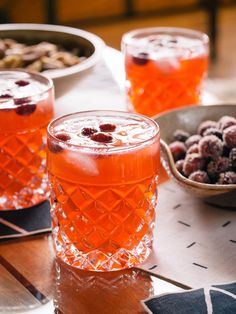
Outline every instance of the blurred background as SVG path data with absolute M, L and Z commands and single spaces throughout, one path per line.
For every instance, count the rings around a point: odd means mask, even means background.
M 106 44 L 119 50 L 122 34 L 132 29 L 141 27 L 162 26 L 170 26 L 185 27 L 203 31 L 209 34 L 211 38 L 211 63 L 209 76 L 216 78 L 231 78 L 236 77 L 236 60 L 234 56 L 236 49 L 236 0 L 112 0 L 33 0 L 0 0 L 0 17 L 1 23 L 44 23 L 66 25 L 84 29 L 94 33 L 103 38 Z

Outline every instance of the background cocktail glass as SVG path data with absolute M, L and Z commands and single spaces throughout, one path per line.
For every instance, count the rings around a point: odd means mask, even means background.
M 154 121 L 141 115 L 110 111 L 92 111 L 77 113 L 58 118 L 49 124 L 48 131 L 48 154 L 47 163 L 51 193 L 53 238 L 57 256 L 70 265 L 83 269 L 101 271 L 115 270 L 132 267 L 144 261 L 151 251 L 157 198 L 157 178 L 160 165 L 159 160 L 160 149 L 159 142 L 159 127 Z
M 202 82 L 206 75 L 208 66 L 209 44 L 209 39 L 207 35 L 203 33 L 189 29 L 160 27 L 155 28 L 137 29 L 125 34 L 122 39 L 122 49 L 125 58 L 126 86 L 129 110 L 133 112 L 141 113 L 149 116 L 153 116 L 162 112 L 183 106 L 198 104 L 200 101 Z
M 54 94 L 52 81 L 41 75 L 23 71 L 11 70 L 2 70 L 0 73 L 0 210 L 27 208 L 43 201 L 48 197 L 48 191 L 46 171 L 46 129 L 47 125 L 53 116 Z

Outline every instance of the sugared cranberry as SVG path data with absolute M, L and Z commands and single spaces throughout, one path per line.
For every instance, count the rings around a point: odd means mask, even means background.
M 60 140 L 65 142 L 71 139 L 71 138 L 68 134 L 64 133 L 58 133 L 54 135 L 56 138 Z
M 229 127 L 225 129 L 224 129 L 223 133 L 223 137 L 224 143 L 225 143 L 227 147 L 232 148 L 236 148 L 236 125 L 234 125 Z
M 217 137 L 213 135 L 209 135 L 207 136 L 202 138 L 199 142 L 199 153 L 200 153 L 202 157 L 208 158 L 209 157 L 215 159 L 222 155 L 223 151 L 223 142 Z
M 169 146 L 171 152 L 175 161 L 179 160 L 184 158 L 186 153 L 186 147 L 184 143 L 179 141 L 174 141 L 176 142 L 172 142 Z
M 205 166 L 205 161 L 200 154 L 194 153 L 186 156 L 183 167 L 183 172 L 185 176 L 189 177 L 190 174 L 198 170 L 203 170 Z
M 198 170 L 190 174 L 189 179 L 195 181 L 195 182 L 204 183 L 210 183 L 210 180 L 207 173 L 206 172 L 201 170 Z
M 63 149 L 60 145 L 53 141 L 55 140 L 51 139 L 48 142 L 48 146 L 49 150 L 53 153 L 58 153 L 62 151 Z M 71 138 L 68 134 L 64 133 L 58 133 L 54 135 L 57 139 L 62 141 L 65 142 L 71 139 Z
M 234 117 L 230 116 L 223 116 L 218 122 L 220 130 L 223 130 L 233 125 L 236 125 L 236 119 Z
M 142 52 L 143 53 L 139 53 L 138 56 L 133 56 L 133 58 L 132 58 L 134 63 L 137 65 L 142 65 L 140 66 L 147 64 L 149 60 L 149 56 L 148 53 Z
M 202 137 L 204 133 L 207 129 L 212 128 L 217 128 L 218 125 L 217 122 L 209 120 L 205 120 L 207 121 L 203 121 L 202 124 L 201 122 L 198 128 L 197 133 L 201 135 Z
M 194 144 L 188 148 L 187 153 L 187 154 L 198 153 L 199 153 L 199 149 L 198 144 Z
M 116 128 L 117 127 L 113 124 L 105 123 L 107 124 L 103 124 L 99 125 L 100 131 L 105 132 L 114 132 Z
M 8 98 L 12 98 L 13 96 L 11 94 L 7 93 L 3 94 L 1 94 L 0 97 L 1 99 Z
M 196 134 L 191 136 L 186 140 L 185 144 L 187 148 L 188 148 L 194 144 L 198 144 L 202 137 L 200 135 Z
M 58 153 L 62 151 L 63 149 L 62 147 L 57 144 L 52 140 L 51 140 L 47 142 L 48 148 L 52 153 Z
M 183 175 L 183 169 L 184 159 L 180 159 L 182 160 L 178 160 L 175 164 L 177 170 Z
M 36 104 L 25 104 L 27 105 L 23 105 L 16 107 L 15 112 L 19 115 L 27 116 L 32 114 L 36 109 Z
M 232 167 L 236 169 L 236 148 L 234 148 L 230 151 L 229 155 L 229 159 L 231 163 Z
M 236 184 L 236 173 L 232 171 L 228 171 L 228 172 L 221 173 L 217 182 L 219 184 L 227 185 L 228 184 Z
M 81 135 L 87 136 L 91 136 L 93 134 L 99 132 L 94 128 L 84 127 L 86 128 L 83 128 L 81 132 L 83 134 Z
M 20 105 L 28 103 L 32 100 L 31 99 L 27 97 L 24 97 L 20 98 L 15 98 L 14 101 L 15 106 L 16 105 Z
M 111 135 L 102 133 L 94 133 L 93 135 L 92 133 L 91 140 L 101 143 L 108 143 L 112 142 L 113 139 Z
M 173 136 L 175 141 L 185 142 L 190 136 L 191 135 L 187 132 L 183 130 L 177 130 L 175 131 Z
M 203 136 L 214 135 L 218 137 L 218 138 L 222 140 L 222 135 L 223 137 L 222 131 L 217 128 L 213 127 L 206 129 L 203 134 Z
M 17 80 L 19 81 L 15 81 L 15 84 L 21 87 L 22 87 L 26 86 L 30 84 L 28 81 L 22 80 Z
M 229 158 L 225 157 L 219 157 L 218 159 L 214 160 L 212 160 L 208 163 L 207 168 L 207 172 L 212 181 L 215 182 L 218 178 L 220 174 L 221 173 L 230 170 L 231 164 Z

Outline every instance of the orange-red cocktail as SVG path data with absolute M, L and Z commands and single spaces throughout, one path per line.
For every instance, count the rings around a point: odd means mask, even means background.
M 206 75 L 208 64 L 208 37 L 204 34 L 193 30 L 173 28 L 146 28 L 132 31 L 124 35 L 122 41 L 122 48 L 125 58 L 126 82 L 127 93 L 130 111 L 138 112 L 149 116 L 153 116 L 162 112 L 183 106 L 198 104 L 200 101 L 202 82 Z
M 54 99 L 52 82 L 43 76 L 36 74 L 30 74 L 24 71 L 10 70 L 0 71 L 0 210 L 26 208 L 39 203 L 46 199 L 48 195 L 48 190 L 46 174 L 46 129 L 47 125 L 53 116 L 53 105 Z
M 157 177 L 159 169 L 159 129 L 156 123 L 148 118 L 134 114 L 109 111 L 92 111 L 73 114 L 56 119 L 48 126 L 48 158 L 47 162 L 51 193 L 53 234 L 55 247 L 57 255 L 68 264 L 82 269 L 99 271 L 116 270 L 135 266 L 145 260 L 149 254 L 151 249 L 157 197 Z

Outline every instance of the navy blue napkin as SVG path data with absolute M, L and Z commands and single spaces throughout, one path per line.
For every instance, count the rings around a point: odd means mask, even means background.
M 11 238 L 15 238 L 51 231 L 50 205 L 48 201 L 44 201 L 44 202 L 35 206 L 26 209 L 14 210 L 8 210 L 0 211 L 0 240 L 8 239 Z
M 156 296 L 144 301 L 143 303 L 145 307 L 150 313 L 157 314 L 215 314 L 236 314 L 236 282 L 232 282 L 234 283 L 219 285 L 213 285 L 209 288 L 203 288 L 181 292 L 175 293 L 169 293 L 164 295 Z

